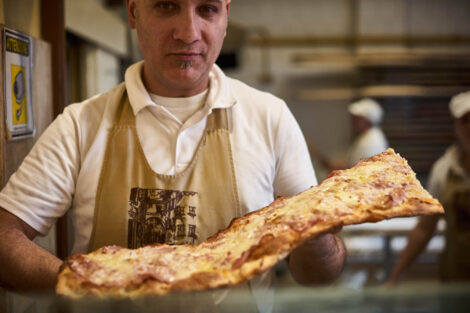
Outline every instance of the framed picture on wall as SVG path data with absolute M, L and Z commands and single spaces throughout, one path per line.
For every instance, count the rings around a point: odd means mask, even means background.
M 32 42 L 31 37 L 12 29 L 4 28 L 3 35 L 3 46 L 4 68 L 3 72 L 4 90 L 4 108 L 8 139 L 12 140 L 34 136 L 35 129 L 34 125 L 32 103 L 32 88 L 31 84 L 32 68 Z

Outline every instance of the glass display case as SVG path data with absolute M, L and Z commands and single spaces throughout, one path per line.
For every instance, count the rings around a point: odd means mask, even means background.
M 330 312 L 339 313 L 348 313 L 352 312 L 363 313 L 374 313 L 378 312 L 389 313 L 470 313 L 470 284 L 407 283 L 393 288 L 380 287 L 369 287 L 359 290 L 334 287 L 317 288 L 293 286 L 284 287 L 280 286 L 275 290 L 274 305 L 274 313 Z M 184 293 L 161 297 L 147 297 L 135 300 L 123 299 L 98 299 L 92 298 L 74 299 L 65 299 L 51 294 L 33 296 L 37 308 L 29 312 L 40 312 L 63 313 L 67 312 L 80 313 L 104 312 L 119 313 L 135 313 L 140 312 L 154 313 L 169 312 L 173 313 L 200 312 L 218 312 L 225 313 L 256 312 L 250 304 L 250 300 L 238 295 L 235 289 L 231 295 L 215 307 L 209 303 L 212 296 L 211 292 Z

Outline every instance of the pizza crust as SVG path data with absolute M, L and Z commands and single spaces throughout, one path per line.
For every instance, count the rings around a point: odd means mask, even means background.
M 427 214 L 443 214 L 443 208 L 422 186 L 405 160 L 391 149 L 385 152 L 361 161 L 351 169 L 332 172 L 322 183 L 292 197 L 281 197 L 266 207 L 255 212 L 233 219 L 229 226 L 210 237 L 198 246 L 186 245 L 177 246 L 153 245 L 133 250 L 114 246 L 107 246 L 86 255 L 75 255 L 65 261 L 60 271 L 56 290 L 58 294 L 74 298 L 90 295 L 101 297 L 137 297 L 147 295 L 164 295 L 172 292 L 197 291 L 239 284 L 268 269 L 287 256 L 296 247 L 308 239 L 346 225 L 380 221 L 384 219 Z

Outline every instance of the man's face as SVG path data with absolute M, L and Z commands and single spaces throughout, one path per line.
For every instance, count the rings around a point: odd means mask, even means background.
M 211 69 L 220 52 L 226 32 L 230 0 L 127 0 L 127 7 L 130 27 L 136 29 L 140 47 L 145 61 L 143 77 L 147 89 L 151 92 L 163 96 L 175 97 L 190 96 L 201 92 L 208 87 L 208 76 Z
M 362 116 L 358 115 L 355 115 L 351 114 L 351 120 L 353 133 L 356 135 L 360 135 L 361 134 L 367 130 L 372 126 L 371 122 L 366 118 Z
M 460 118 L 455 120 L 455 125 L 456 135 L 460 145 L 467 155 L 470 155 L 470 112 L 464 115 Z

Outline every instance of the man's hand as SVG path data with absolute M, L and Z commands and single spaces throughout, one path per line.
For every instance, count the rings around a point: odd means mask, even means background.
M 58 271 L 62 261 L 37 245 L 31 240 L 38 234 L 35 230 L 14 215 L 0 208 L 0 285 L 12 290 L 22 291 L 26 291 L 50 289 L 54 288 L 57 279 Z
M 332 233 L 327 233 L 310 239 L 295 249 L 289 256 L 288 263 L 290 271 L 294 279 L 299 283 L 303 285 L 326 284 L 333 282 L 340 274 L 343 268 L 346 254 L 344 243 L 334 232 L 340 231 L 341 227 L 333 229 Z

